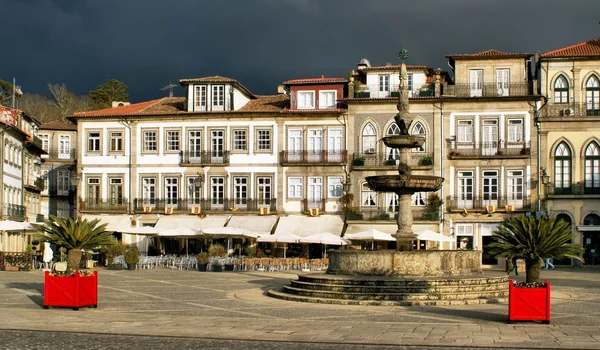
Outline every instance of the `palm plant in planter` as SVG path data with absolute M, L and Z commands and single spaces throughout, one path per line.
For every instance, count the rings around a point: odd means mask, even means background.
M 201 271 L 205 271 L 207 270 L 207 266 L 210 260 L 209 261 L 209 256 L 207 252 L 201 252 L 196 255 L 196 257 L 198 264 L 198 270 Z

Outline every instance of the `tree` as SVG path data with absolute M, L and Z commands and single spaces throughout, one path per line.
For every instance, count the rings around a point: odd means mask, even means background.
M 11 105 L 12 101 L 11 100 L 13 92 L 13 85 L 10 83 L 0 79 L 0 105 L 7 106 Z
M 115 79 L 109 79 L 103 84 L 99 86 L 94 90 L 89 92 L 89 97 L 92 103 L 93 109 L 99 109 L 110 108 L 113 101 L 128 101 L 128 89 L 126 85 L 120 81 Z
M 542 217 L 538 218 L 521 215 L 510 217 L 504 220 L 493 234 L 493 242 L 488 246 L 490 254 L 494 256 L 510 258 L 515 257 L 524 259 L 526 266 L 526 279 L 527 283 L 538 282 L 542 260 L 551 257 L 556 259 L 571 258 L 582 261 L 578 254 L 582 252 L 582 248 L 575 244 L 568 243 L 571 238 L 571 229 L 569 224 L 563 220 L 556 217 Z
M 49 83 L 48 88 L 53 98 L 35 94 L 24 94 L 20 99 L 19 104 L 19 108 L 24 110 L 27 114 L 37 119 L 43 123 L 58 120 L 65 121 L 67 116 L 69 116 L 76 112 L 86 111 L 89 110 L 89 98 L 86 96 L 77 96 L 73 93 L 69 92 L 65 84 L 55 84 Z
M 45 220 L 43 225 L 39 227 L 47 234 L 36 236 L 39 241 L 46 241 L 68 249 L 67 262 L 67 273 L 69 274 L 78 269 L 81 261 L 83 250 L 93 250 L 101 247 L 115 244 L 111 231 L 106 231 L 107 224 L 99 225 L 100 219 L 89 221 L 80 217 L 76 219 L 68 217 L 56 217 L 52 216 Z

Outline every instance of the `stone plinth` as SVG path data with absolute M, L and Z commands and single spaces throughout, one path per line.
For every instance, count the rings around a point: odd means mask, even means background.
M 465 276 L 482 274 L 481 265 L 481 251 L 459 250 L 435 250 L 405 251 L 385 250 L 375 251 L 353 250 L 328 251 L 329 263 L 327 274 L 386 276 Z

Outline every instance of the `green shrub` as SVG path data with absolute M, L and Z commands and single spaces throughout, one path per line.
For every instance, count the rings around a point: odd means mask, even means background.
M 226 254 L 227 253 L 225 248 L 222 245 L 218 244 L 213 244 L 208 248 L 208 252 L 209 256 L 214 257 L 224 257 Z
M 256 247 L 252 246 L 248 246 L 244 248 L 244 250 L 245 254 L 250 257 L 254 257 L 256 255 L 257 251 Z
M 209 256 L 207 252 L 201 252 L 196 255 L 196 260 L 197 258 L 198 263 L 205 264 L 209 263 Z
M 128 247 L 124 254 L 125 262 L 128 264 L 137 264 L 139 261 L 140 257 L 140 253 L 137 247 Z

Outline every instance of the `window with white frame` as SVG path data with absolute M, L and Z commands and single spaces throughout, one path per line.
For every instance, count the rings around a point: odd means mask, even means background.
M 519 142 L 523 142 L 523 120 L 521 119 L 509 119 L 508 122 L 508 142 L 512 142 L 516 143 Z
M 155 152 L 158 150 L 157 147 L 157 131 L 153 130 L 147 130 L 143 132 L 143 152 Z
M 59 170 L 57 173 L 57 195 L 68 195 L 69 193 L 70 181 L 70 171 L 66 170 Z
M 200 202 L 202 191 L 202 184 L 200 176 L 191 176 L 187 178 L 187 184 L 188 194 L 187 196 L 188 204 L 200 204 Z
M 123 150 L 123 132 L 121 131 L 113 131 L 109 133 L 110 141 L 110 151 L 113 152 L 122 152 Z
M 600 148 L 596 142 L 591 142 L 588 146 L 585 151 L 585 181 L 584 181 L 586 193 L 600 193 Z
M 195 104 L 196 110 L 202 111 L 206 111 L 207 109 L 207 88 L 204 84 L 199 86 L 195 86 Z
M 302 184 L 302 178 L 300 177 L 289 177 L 288 180 L 288 198 L 302 198 L 303 189 Z
M 123 197 L 123 177 L 109 177 L 109 196 L 110 204 L 113 205 L 124 204 Z
M 336 91 L 320 91 L 319 96 L 319 108 L 323 109 L 326 108 L 334 108 L 336 105 Z
M 366 182 L 363 182 L 361 186 L 361 205 L 364 207 L 373 207 L 377 205 L 376 192 L 370 188 Z
M 343 179 L 341 176 L 336 176 L 332 177 L 328 177 L 328 197 L 331 198 L 341 198 L 343 193 L 343 187 L 342 183 Z
M 100 136 L 100 132 L 97 131 L 87 132 L 88 142 L 88 152 L 100 152 L 101 150 Z
M 390 76 L 388 75 L 379 75 L 379 91 L 382 92 L 389 92 L 390 90 Z
M 212 86 L 212 102 L 213 110 L 224 110 L 224 91 L 225 87 L 222 85 Z
M 411 73 L 407 74 L 407 79 L 408 91 L 411 92 L 413 91 L 413 75 L 414 74 Z
M 39 137 L 41 139 L 42 143 L 42 149 L 47 152 L 49 153 L 50 152 L 49 135 L 45 134 L 40 134 Z
M 142 177 L 142 200 L 144 205 L 154 205 L 156 200 L 156 177 Z
M 569 103 L 569 83 L 567 79 L 564 75 L 560 75 L 554 82 L 554 103 L 559 104 L 564 104 Z
M 90 177 L 88 178 L 87 179 L 87 191 L 86 204 L 99 204 L 101 200 L 101 191 L 100 178 L 98 177 Z
M 421 122 L 416 122 L 413 127 L 412 129 L 412 133 L 410 134 L 414 135 L 421 136 L 426 138 L 426 130 L 424 126 Z M 412 152 L 415 152 L 420 153 L 425 152 L 426 148 L 426 146 L 424 142 L 423 145 L 417 148 L 411 148 Z
M 165 177 L 165 188 L 166 204 L 177 204 L 177 202 L 179 191 L 179 178 L 177 177 Z
M 498 198 L 498 171 L 494 170 L 487 170 L 482 172 L 482 178 L 483 186 L 482 190 L 483 194 L 483 200 L 485 205 L 496 205 Z
M 508 170 L 507 173 L 507 196 L 508 204 L 510 205 L 517 204 L 513 201 L 519 201 L 523 200 L 524 187 L 523 170 Z
M 248 197 L 248 177 L 236 176 L 233 179 L 234 205 L 246 205 Z
M 427 202 L 426 200 L 427 198 L 427 193 L 425 192 L 416 192 L 411 195 L 411 206 L 420 206 L 418 207 L 426 206 Z
M 225 177 L 211 177 L 211 205 L 215 205 L 219 206 L 224 204 L 224 199 L 225 187 L 224 185 L 225 181 Z
M 473 204 L 473 184 L 474 182 L 473 171 L 459 171 L 457 174 L 457 206 L 460 208 L 471 208 Z
M 300 109 L 314 109 L 314 91 L 299 91 L 297 94 L 297 108 Z
M 264 177 L 260 176 L 262 177 L 257 177 L 257 197 L 260 205 L 271 205 L 272 189 L 272 177 Z
M 596 75 L 591 75 L 588 79 L 586 83 L 586 115 L 600 115 L 600 81 Z
M 167 137 L 167 150 L 168 152 L 179 151 L 180 149 L 180 132 L 177 130 L 168 130 L 166 131 Z
M 557 192 L 568 193 L 571 191 L 571 153 L 570 148 L 563 141 L 556 149 L 554 156 L 554 186 Z
M 376 149 L 376 140 L 377 142 L 375 127 L 371 123 L 367 123 L 363 129 L 362 134 L 362 149 L 363 153 L 368 154 L 374 154 Z
M 257 151 L 270 151 L 271 149 L 271 130 L 269 129 L 258 129 L 257 132 Z
M 460 120 L 458 121 L 457 132 L 457 142 L 473 142 L 473 121 L 471 120 Z
M 457 249 L 462 250 L 473 250 L 473 224 L 456 224 L 455 229 L 456 241 Z
M 232 129 L 233 137 L 233 143 L 232 148 L 233 150 L 242 151 L 246 151 L 247 149 L 247 130 L 243 129 L 234 129 L 233 131 Z
M 71 150 L 70 135 L 59 135 L 58 154 L 59 159 L 69 159 L 71 155 L 70 156 Z

